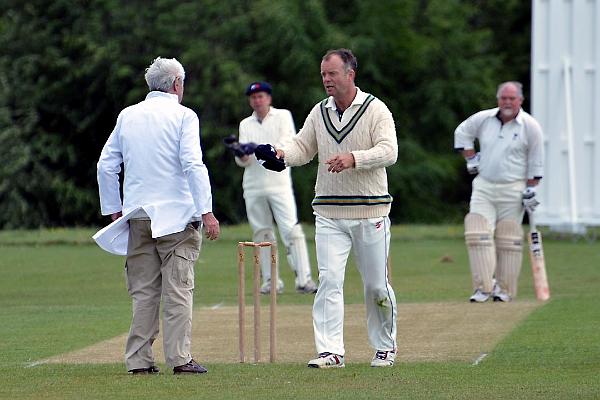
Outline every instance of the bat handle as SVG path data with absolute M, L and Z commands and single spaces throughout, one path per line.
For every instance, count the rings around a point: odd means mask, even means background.
M 534 218 L 534 212 L 527 210 L 528 218 L 529 219 L 530 231 L 537 231 L 537 229 Z

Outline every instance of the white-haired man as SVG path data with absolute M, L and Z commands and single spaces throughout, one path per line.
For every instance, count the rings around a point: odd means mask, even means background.
M 536 188 L 543 174 L 543 134 L 539 123 L 521 108 L 523 100 L 522 86 L 519 82 L 509 81 L 499 85 L 497 92 L 498 107 L 478 112 L 461 123 L 455 130 L 455 150 L 461 151 L 466 160 L 469 173 L 478 175 L 473 179 L 469 213 L 465 217 L 465 239 L 468 252 L 474 293 L 470 298 L 470 302 L 479 303 L 487 301 L 490 297 L 495 301 L 508 302 L 516 296 L 522 260 L 522 243 L 523 231 L 521 225 L 524 208 L 532 212 L 539 203 L 536 198 Z M 475 140 L 479 143 L 479 153 L 475 149 Z
M 133 303 L 133 315 L 125 351 L 125 359 L 128 372 L 135 374 L 148 374 L 157 373 L 152 346 L 159 332 L 159 311 L 162 298 L 163 308 L 163 328 L 165 360 L 175 374 L 188 373 L 203 373 L 208 371 L 193 359 L 190 352 L 194 279 L 194 264 L 199 255 L 201 240 L 200 228 L 204 227 L 207 239 L 213 240 L 219 237 L 219 224 L 212 212 L 212 198 L 208 172 L 203 162 L 199 134 L 199 121 L 195 112 L 180 104 L 183 98 L 185 73 L 182 65 L 175 59 L 167 59 L 158 57 L 146 70 L 145 78 L 150 91 L 144 100 L 121 111 L 115 126 L 102 151 L 97 167 L 101 209 L 102 215 L 110 215 L 115 224 L 127 218 L 129 225 L 126 266 L 127 287 Z M 119 175 L 122 163 L 124 167 L 123 201 L 119 192 Z

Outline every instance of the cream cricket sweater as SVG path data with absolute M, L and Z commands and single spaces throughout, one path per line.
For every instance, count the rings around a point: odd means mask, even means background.
M 309 114 L 300 132 L 289 142 L 282 146 L 287 166 L 296 166 L 308 163 L 318 153 L 318 171 L 315 189 L 315 197 L 312 203 L 315 213 L 327 218 L 357 219 L 387 216 L 391 208 L 392 198 L 388 192 L 386 167 L 396 163 L 398 150 L 394 121 L 391 113 L 383 102 L 357 88 L 357 94 L 351 106 L 343 112 L 341 120 L 338 116 L 333 96 L 315 105 Z M 326 161 L 336 154 L 351 152 L 355 160 L 355 167 L 338 173 L 329 173 Z

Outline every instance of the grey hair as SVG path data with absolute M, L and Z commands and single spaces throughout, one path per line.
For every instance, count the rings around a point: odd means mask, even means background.
M 498 86 L 496 96 L 498 100 L 500 97 L 500 92 L 508 85 L 512 85 L 516 87 L 518 94 L 521 99 L 524 99 L 523 92 L 523 84 L 517 81 L 508 81 L 500 84 Z
M 344 69 L 346 73 L 353 69 L 357 73 L 358 64 L 357 60 L 351 50 L 344 48 L 328 50 L 326 54 L 323 56 L 322 61 L 327 61 L 332 55 L 336 55 L 340 57 L 344 65 Z
M 174 81 L 178 77 L 180 77 L 182 81 L 185 80 L 185 72 L 181 63 L 174 58 L 170 59 L 157 57 L 146 70 L 145 75 L 145 79 L 149 87 L 150 91 L 158 91 L 167 92 L 173 88 Z

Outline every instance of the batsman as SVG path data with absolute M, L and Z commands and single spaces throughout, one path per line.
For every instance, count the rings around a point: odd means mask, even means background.
M 276 242 L 273 220 L 277 225 L 281 238 L 286 249 L 288 262 L 295 274 L 295 289 L 301 293 L 316 293 L 317 286 L 312 279 L 310 263 L 304 232 L 298 221 L 290 170 L 280 173 L 265 169 L 259 163 L 254 154 L 256 143 L 273 143 L 282 144 L 294 137 L 296 133 L 291 113 L 287 110 L 272 107 L 272 86 L 266 82 L 253 82 L 245 89 L 249 104 L 254 112 L 239 123 L 239 141 L 230 136 L 224 139 L 225 145 L 233 151 L 237 165 L 244 168 L 243 189 L 248 221 L 253 231 L 253 242 Z M 264 247 L 261 257 L 262 294 L 269 294 L 271 289 L 270 250 Z M 282 293 L 284 286 L 280 278 L 276 285 L 277 292 Z
M 536 197 L 536 190 L 543 174 L 543 132 L 538 122 L 521 108 L 524 99 L 521 82 L 510 81 L 499 84 L 496 94 L 498 107 L 481 111 L 469 117 L 456 128 L 454 146 L 465 157 L 468 173 L 478 175 L 473 179 L 469 213 L 465 217 L 465 239 L 468 252 L 474 293 L 470 298 L 471 302 L 482 303 L 491 298 L 495 301 L 508 302 L 517 296 L 518 278 L 521 270 L 523 246 L 523 230 L 521 224 L 525 209 L 532 214 L 539 202 Z M 479 153 L 475 149 L 475 140 L 479 146 Z

